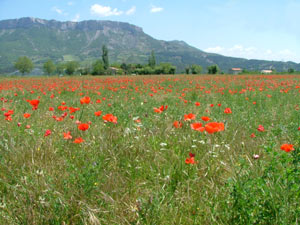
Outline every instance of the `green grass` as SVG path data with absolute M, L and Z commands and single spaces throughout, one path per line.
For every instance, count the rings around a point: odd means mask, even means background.
M 299 90 L 300 76 L 137 76 L 133 77 L 96 77 L 0 79 L 3 113 L 13 109 L 12 121 L 6 121 L 3 115 L 0 127 L 0 224 L 297 224 L 300 217 L 299 128 Z M 196 121 L 207 124 L 201 120 L 201 116 L 209 116 L 212 122 L 223 122 L 226 126 L 224 131 L 212 134 L 192 130 L 188 121 L 183 121 L 184 114 L 196 113 Z M 64 102 L 66 106 L 80 107 L 71 120 L 67 114 L 63 121 L 53 120 L 52 115 L 59 117 L 64 113 L 57 108 Z M 109 113 L 118 117 L 118 124 L 103 123 L 102 116 Z M 80 119 L 82 123 L 91 122 L 90 128 L 86 131 L 79 131 L 75 122 Z M 33 111 L 31 106 L 26 100 L 40 97 L 38 109 Z M 294 144 L 295 151 L 287 153 L 279 149 L 285 143 Z M 196 164 L 186 164 L 185 159 L 189 156 L 189 152 L 195 153 Z M 168 109 L 160 114 L 154 112 L 153 108 L 168 104 Z M 90 96 L 92 104 L 80 105 L 80 99 L 84 96 Z M 181 120 L 184 127 L 177 129 L 173 127 L 174 120 Z M 63 132 L 71 131 L 72 140 L 63 140 Z M 72 142 L 79 136 L 86 141 L 78 145 Z M 230 107 L 233 114 L 224 114 L 224 108 Z M 260 124 L 266 129 L 263 133 L 256 130 Z M 93 113 L 100 110 L 104 113 L 99 118 Z M 23 119 L 23 113 L 31 113 L 31 118 Z M 51 135 L 44 137 L 46 129 L 52 130 Z M 254 159 L 253 154 L 258 154 L 260 159 Z M 49 107 L 55 107 L 55 112 L 49 111 Z M 200 106 L 195 106 L 195 102 L 201 102 Z M 98 98 L 102 103 L 95 103 Z M 257 137 L 251 138 L 253 132 Z M 139 118 L 141 123 L 134 122 Z M 32 126 L 26 130 L 26 125 Z

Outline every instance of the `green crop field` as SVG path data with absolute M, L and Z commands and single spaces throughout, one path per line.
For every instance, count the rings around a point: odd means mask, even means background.
M 190 224 L 298 224 L 300 217 L 300 150 L 299 146 L 300 124 L 300 76 L 293 75 L 251 76 L 189 76 L 170 76 L 86 77 L 0 79 L 1 120 L 0 131 L 0 224 Z

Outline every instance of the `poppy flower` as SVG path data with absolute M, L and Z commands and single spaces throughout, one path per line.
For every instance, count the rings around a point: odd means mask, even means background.
M 263 132 L 265 131 L 265 128 L 261 125 L 259 125 L 257 129 L 258 131 Z
M 188 164 L 196 164 L 195 158 L 195 154 L 191 153 L 189 153 L 189 158 L 186 158 L 185 163 Z
M 80 137 L 78 138 L 76 138 L 73 142 L 73 143 L 77 143 L 78 144 L 84 142 L 85 140 Z
M 257 137 L 256 136 L 253 132 L 250 137 L 253 138 Z
M 163 105 L 158 108 L 154 108 L 154 112 L 158 113 L 162 113 L 163 111 L 167 110 L 168 106 L 167 105 L 165 106 Z
M 174 121 L 173 126 L 173 127 L 177 128 L 181 128 L 183 126 L 182 122 L 178 121 Z
M 198 131 L 202 132 L 206 129 L 202 126 L 202 123 L 193 123 L 190 125 L 192 129 Z
M 44 135 L 44 137 L 48 136 L 52 133 L 51 130 L 48 129 L 48 131 L 47 129 Z
M 188 121 L 195 120 L 196 117 L 195 114 L 191 113 L 184 115 L 184 121 Z
M 103 111 L 98 111 L 94 113 L 96 117 L 97 115 L 97 117 L 101 116 L 102 112 Z
M 70 139 L 72 139 L 71 133 L 69 130 L 66 134 L 64 131 L 63 136 L 63 138 L 67 140 Z
M 24 113 L 23 116 L 24 118 L 28 118 L 32 115 L 28 113 Z
M 112 114 L 107 114 L 102 117 L 102 118 L 104 121 L 105 122 L 111 122 L 115 124 L 117 123 L 117 117 Z
M 200 106 L 202 104 L 199 102 L 195 102 L 195 106 Z
M 54 108 L 53 107 L 49 107 L 49 111 L 54 111 Z
M 32 100 L 27 100 L 32 106 L 33 108 L 31 109 L 36 110 L 37 109 L 40 102 L 38 99 L 34 99 Z
M 224 113 L 227 114 L 232 114 L 232 110 L 229 108 L 225 108 Z
M 90 97 L 86 96 L 82 98 L 81 97 L 80 102 L 82 104 L 89 104 L 90 102 Z
M 78 125 L 78 129 L 84 131 L 85 131 L 89 129 L 89 125 L 85 123 L 82 123 Z
M 206 122 L 210 120 L 210 119 L 211 118 L 204 116 L 200 118 L 202 119 L 202 120 Z
M 224 129 L 224 123 L 212 122 L 205 125 L 205 127 L 206 132 L 208 132 L 210 134 L 217 132 L 223 131 Z
M 294 150 L 293 145 L 291 144 L 284 144 L 282 145 L 281 146 L 281 150 L 286 151 L 284 152 L 289 152 Z

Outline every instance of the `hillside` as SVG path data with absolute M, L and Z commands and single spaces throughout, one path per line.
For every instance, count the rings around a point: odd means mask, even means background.
M 142 28 L 127 23 L 108 21 L 97 21 L 93 20 L 78 22 L 61 22 L 53 20 L 46 20 L 34 18 L 23 18 L 19 19 L 4 20 L 0 21 L 0 72 L 6 72 L 13 71 L 13 64 L 19 56 L 27 55 L 34 60 L 35 64 L 40 65 L 50 58 L 56 62 L 72 60 L 78 60 L 84 62 L 89 63 L 97 58 L 101 57 L 101 48 L 104 43 L 108 46 L 110 62 L 142 63 L 146 63 L 151 51 L 154 50 L 158 62 L 170 62 L 177 66 L 177 71 L 183 71 L 185 66 L 191 64 L 197 64 L 201 65 L 205 68 L 210 65 L 214 64 L 218 64 L 222 70 L 226 72 L 233 67 L 239 67 L 251 70 L 255 70 L 272 68 L 278 71 L 283 71 L 292 68 L 300 71 L 300 65 L 292 62 L 279 62 L 259 60 L 249 60 L 208 53 L 202 51 L 189 45 L 182 41 L 166 41 L 158 40 L 144 33 Z

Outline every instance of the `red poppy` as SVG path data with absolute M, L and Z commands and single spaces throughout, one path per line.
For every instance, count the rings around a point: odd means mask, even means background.
M 94 113 L 96 117 L 97 115 L 97 117 L 101 116 L 102 112 L 103 111 L 98 111 Z
M 44 137 L 48 136 L 52 133 L 51 130 L 48 129 L 48 131 L 47 129 L 44 135 Z
M 225 108 L 224 113 L 229 114 L 233 113 L 231 112 L 233 111 L 229 108 Z
M 85 131 L 89 129 L 89 125 L 85 123 L 82 123 L 78 125 L 78 129 L 84 131 Z
M 162 113 L 163 111 L 167 110 L 168 106 L 166 105 L 167 106 L 162 105 L 162 106 L 158 108 L 154 108 L 154 112 L 158 113 Z
M 49 111 L 54 111 L 54 108 L 53 107 L 49 107 Z
M 196 117 L 195 114 L 190 113 L 185 115 L 184 116 L 184 121 L 188 121 L 195 120 Z
M 191 126 L 192 129 L 198 131 L 202 132 L 206 129 L 202 126 L 202 123 L 192 123 Z
M 293 145 L 291 144 L 284 144 L 282 145 L 281 146 L 281 150 L 286 151 L 284 152 L 289 152 L 294 150 Z
M 80 108 L 69 107 L 69 111 L 71 114 L 76 112 L 77 111 L 81 110 L 80 109 Z
M 80 102 L 82 104 L 89 104 L 90 102 L 90 97 L 86 96 L 82 98 L 81 97 Z
M 177 128 L 181 128 L 183 126 L 182 122 L 178 121 L 174 121 L 173 126 L 173 127 Z
M 27 100 L 32 106 L 33 108 L 31 109 L 36 110 L 37 109 L 40 102 L 38 99 L 34 99 L 32 100 Z
M 80 137 L 78 138 L 76 138 L 73 142 L 73 143 L 77 143 L 78 144 L 84 142 L 85 140 Z
M 116 124 L 117 122 L 117 117 L 112 114 L 107 114 L 102 117 L 102 118 L 104 121 L 105 122 L 111 122 Z
M 257 129 L 258 131 L 263 132 L 265 131 L 265 128 L 261 125 L 259 125 Z
M 202 104 L 200 102 L 196 102 L 195 105 L 196 106 L 200 106 Z
M 202 119 L 202 120 L 206 122 L 210 120 L 210 119 L 211 118 L 204 116 L 200 118 Z
M 191 157 L 187 158 L 186 157 L 185 163 L 188 164 L 196 164 L 195 158 L 195 154 L 191 153 L 189 153 L 189 156 Z
M 210 123 L 209 123 L 205 125 L 205 129 L 208 133 L 213 134 L 211 133 L 219 132 L 224 130 L 224 123 L 212 122 Z
M 28 113 L 24 113 L 23 116 L 24 118 L 28 118 L 32 115 Z
M 251 135 L 251 138 L 255 138 L 256 136 L 253 132 Z
M 69 130 L 66 134 L 64 131 L 63 136 L 63 138 L 67 140 L 70 139 L 72 139 L 71 133 Z

